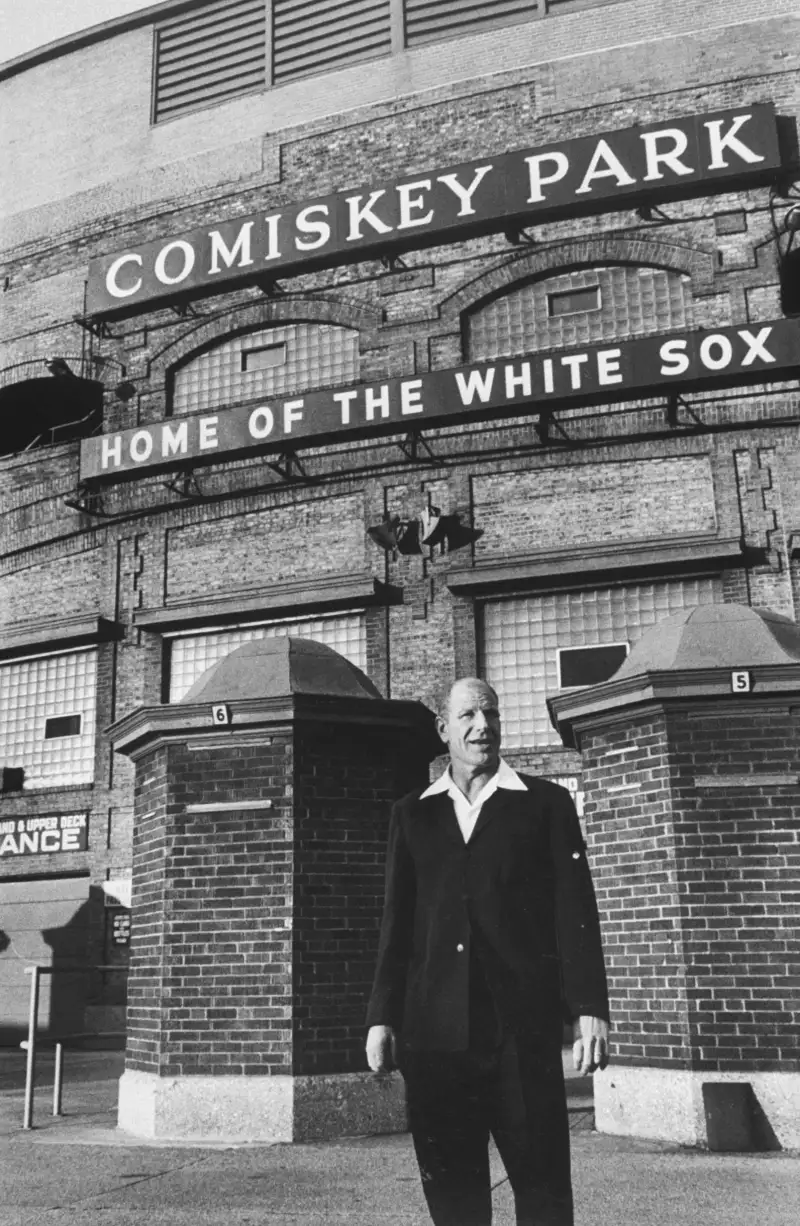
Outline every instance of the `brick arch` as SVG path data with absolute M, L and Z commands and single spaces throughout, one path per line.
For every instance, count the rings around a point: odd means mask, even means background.
M 286 296 L 236 307 L 230 311 L 203 322 L 167 345 L 152 358 L 149 365 L 149 374 L 154 384 L 165 383 L 170 371 L 193 355 L 239 334 L 282 323 L 314 322 L 350 328 L 359 332 L 361 350 L 374 343 L 380 321 L 380 313 L 373 308 L 342 298 L 303 298 Z
M 639 238 L 606 237 L 575 240 L 529 252 L 494 268 L 457 290 L 440 304 L 441 319 L 458 320 L 477 306 L 529 281 L 538 280 L 574 269 L 595 265 L 627 264 L 663 268 L 691 276 L 693 292 L 708 292 L 713 286 L 714 264 L 712 255 L 696 249 Z

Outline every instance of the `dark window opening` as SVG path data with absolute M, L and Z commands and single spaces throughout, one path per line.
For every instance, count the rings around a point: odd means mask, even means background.
M 241 368 L 243 372 L 248 372 L 274 368 L 286 364 L 287 354 L 285 341 L 260 347 L 244 350 L 241 354 Z
M 627 644 L 609 644 L 586 647 L 561 649 L 559 653 L 559 681 L 561 689 L 590 686 L 607 680 L 615 673 L 627 656 L 628 649 Z
M 780 261 L 780 294 L 781 308 L 784 314 L 791 317 L 800 315 L 800 245 L 788 251 Z
M 78 714 L 47 718 L 45 724 L 45 739 L 53 739 L 80 735 L 81 731 L 82 716 Z
M 3 422 L 3 437 L 0 454 L 12 455 L 43 446 L 73 441 L 91 436 L 102 429 L 103 402 L 103 383 L 69 373 L 67 364 L 60 359 L 50 364 L 51 374 L 14 380 L 15 371 L 0 372 L 0 412 Z M 12 376 L 4 381 L 3 375 Z
M 599 310 L 601 306 L 601 298 L 599 285 L 589 287 L 552 292 L 548 294 L 548 312 L 551 317 L 555 317 L 584 312 Z
M 24 768 L 18 767 L 2 767 L 2 782 L 0 790 L 5 794 L 23 791 L 24 784 L 25 772 Z

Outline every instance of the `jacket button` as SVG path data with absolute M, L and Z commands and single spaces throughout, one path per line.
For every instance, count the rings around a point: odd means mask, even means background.
M 460 943 L 459 943 L 456 948 L 459 953 L 464 951 L 464 945 Z

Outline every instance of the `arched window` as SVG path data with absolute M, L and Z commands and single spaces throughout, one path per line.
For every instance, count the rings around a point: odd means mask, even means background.
M 296 392 L 357 381 L 359 372 L 358 331 L 340 326 L 301 322 L 282 325 L 241 334 L 192 357 L 174 371 L 172 385 L 172 413 L 179 414 L 284 396 Z
M 617 339 L 629 336 L 683 329 L 691 326 L 691 297 L 689 276 L 669 270 L 628 265 L 614 265 L 606 267 L 587 267 L 529 282 L 479 307 L 466 318 L 467 358 L 473 361 Z

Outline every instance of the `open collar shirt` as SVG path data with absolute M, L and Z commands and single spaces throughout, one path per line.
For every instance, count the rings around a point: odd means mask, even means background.
M 448 793 L 454 805 L 455 813 L 464 841 L 468 842 L 474 830 L 484 803 L 500 788 L 515 791 L 528 791 L 526 785 L 517 773 L 501 758 L 498 770 L 489 780 L 474 800 L 470 802 L 457 786 L 452 777 L 450 767 L 432 784 L 422 793 L 421 798 L 441 793 Z

